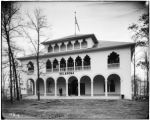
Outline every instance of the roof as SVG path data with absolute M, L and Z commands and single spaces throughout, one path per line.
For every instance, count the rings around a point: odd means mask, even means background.
M 95 36 L 94 34 L 79 34 L 75 35 L 72 35 L 60 38 L 51 40 L 49 41 L 42 42 L 41 44 L 46 45 L 47 44 L 51 44 L 60 42 L 64 41 L 62 42 L 69 41 L 70 41 L 78 39 L 88 38 L 91 37 L 93 39 L 94 43 L 98 43 L 98 41 Z
M 99 43 L 98 43 L 91 48 L 83 49 L 68 51 L 61 52 L 55 53 L 50 53 L 42 54 L 41 53 L 40 58 L 52 57 L 65 55 L 70 54 L 75 54 L 87 52 L 100 51 L 108 50 L 110 49 L 117 48 L 130 47 L 134 47 L 135 43 L 131 42 L 125 42 L 109 41 L 99 41 Z M 32 55 L 31 56 L 21 57 L 17 59 L 19 60 L 35 59 L 37 57 Z

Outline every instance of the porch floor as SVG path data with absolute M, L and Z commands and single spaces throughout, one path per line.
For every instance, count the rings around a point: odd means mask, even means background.
M 108 97 L 104 96 L 40 96 L 40 99 L 121 99 L 121 97 L 119 96 L 106 96 Z M 24 99 L 37 99 L 37 96 L 33 95 L 34 96 L 28 96 L 22 98 Z

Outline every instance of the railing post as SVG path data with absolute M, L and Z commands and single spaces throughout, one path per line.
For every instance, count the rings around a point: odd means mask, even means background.
M 80 96 L 80 81 L 78 81 L 78 96 Z
M 93 81 L 91 81 L 91 96 L 93 96 Z
M 107 80 L 105 80 L 105 97 L 109 96 L 108 95 L 107 88 Z
M 55 82 L 55 96 L 57 96 L 57 79 Z
M 66 79 L 66 96 L 68 96 L 68 81 Z

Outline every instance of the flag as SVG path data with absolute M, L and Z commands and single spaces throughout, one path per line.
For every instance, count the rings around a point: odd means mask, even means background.
M 76 15 L 75 17 L 75 24 L 77 25 L 79 32 L 80 30 L 77 20 Z

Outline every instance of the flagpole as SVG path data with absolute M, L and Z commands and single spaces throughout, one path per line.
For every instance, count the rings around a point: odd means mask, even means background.
M 74 12 L 75 14 L 75 37 L 76 35 L 76 11 Z

